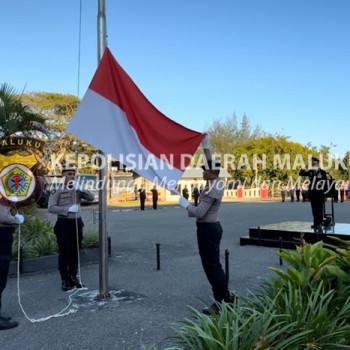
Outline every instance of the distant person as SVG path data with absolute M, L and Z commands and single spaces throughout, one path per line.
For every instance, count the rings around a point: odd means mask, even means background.
M 152 194 L 152 199 L 153 209 L 156 210 L 157 210 L 158 195 L 158 191 L 155 185 L 154 186 L 151 190 Z
M 285 202 L 286 196 L 286 186 L 283 182 L 281 185 L 281 201 L 284 202 Z
M 198 184 L 195 184 L 192 192 L 192 196 L 194 203 L 195 206 L 198 206 L 199 193 Z
M 293 185 L 289 185 L 288 190 L 290 198 L 290 201 L 293 202 L 294 202 L 294 199 L 295 189 Z
M 296 201 L 299 202 L 300 200 L 301 189 L 299 184 L 296 184 L 295 187 Z
M 309 184 L 308 197 L 310 201 L 312 210 L 313 218 L 313 224 L 311 227 L 318 231 L 322 229 L 323 218 L 325 197 L 324 193 L 327 180 L 327 175 L 325 171 L 321 169 L 319 163 L 319 159 L 312 157 L 311 167 L 309 170 L 301 169 L 299 175 L 303 176 L 307 176 L 309 179 Z
M 337 187 L 335 185 L 333 199 L 336 204 L 339 200 L 339 192 Z
M 78 186 L 75 182 L 75 178 L 76 172 L 74 167 L 67 166 L 62 171 L 62 176 L 65 182 L 59 186 L 56 190 L 51 192 L 48 204 L 48 210 L 50 213 L 57 214 L 57 220 L 54 229 L 59 249 L 58 264 L 61 280 L 62 291 L 68 291 L 75 288 L 83 288 L 78 271 L 79 250 L 83 237 L 83 228 L 84 224 L 81 217 L 81 210 L 80 206 L 82 198 L 88 201 L 94 201 L 94 195 L 89 191 Z
M 345 189 L 346 187 L 344 181 L 342 181 L 339 189 L 340 197 L 340 201 L 343 202 L 344 202 L 345 193 Z
M 302 193 L 302 201 L 305 202 L 308 200 L 308 185 L 305 183 L 303 183 L 302 186 L 301 195 Z
M 0 330 L 4 330 L 14 328 L 18 326 L 18 322 L 11 319 L 11 317 L 7 317 L 2 314 L 1 305 L 2 294 L 5 289 L 7 282 L 12 251 L 13 235 L 15 229 L 14 224 L 22 224 L 24 221 L 24 216 L 20 214 L 12 215 L 12 203 L 3 196 L 0 200 Z
M 139 194 L 140 206 L 140 210 L 145 210 L 146 191 L 145 190 L 144 185 L 141 185 L 141 188 L 138 190 Z
M 138 198 L 138 192 L 137 185 L 134 186 L 134 190 L 135 200 L 139 199 Z
M 189 198 L 189 191 L 187 187 L 187 185 L 185 185 L 182 191 L 182 195 L 187 201 Z

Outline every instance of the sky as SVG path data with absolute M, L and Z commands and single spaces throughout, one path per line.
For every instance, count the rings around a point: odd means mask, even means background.
M 286 135 L 292 141 L 319 147 L 323 145 L 328 146 L 333 154 L 339 156 L 350 150 L 350 100 L 350 0 L 219 0 L 215 1 L 183 0 L 105 0 L 108 41 L 108 46 L 117 60 L 152 104 L 168 117 L 189 128 L 204 132 L 217 120 L 223 121 L 235 114 L 239 120 L 246 113 L 253 128 L 259 126 L 268 133 Z M 84 96 L 98 64 L 97 43 L 97 0 L 0 0 L 1 45 L 0 64 L 0 84 L 7 83 L 20 92 L 54 92 Z M 81 35 L 79 44 L 79 27 Z

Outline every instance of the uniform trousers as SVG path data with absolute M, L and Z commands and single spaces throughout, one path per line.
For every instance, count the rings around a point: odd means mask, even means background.
M 222 237 L 223 229 L 219 222 L 213 223 L 205 223 L 197 222 L 197 239 L 200 257 L 201 257 L 202 265 L 208 280 L 212 287 L 214 297 L 215 301 L 221 302 L 229 295 L 228 288 L 227 279 L 220 262 L 220 242 Z
M 153 209 L 157 209 L 157 206 L 158 198 L 153 198 Z
M 141 197 L 140 200 L 140 209 L 143 210 L 145 209 L 145 202 L 146 198 Z
M 71 276 L 75 277 L 77 276 L 78 268 L 78 260 L 79 248 L 81 244 L 83 236 L 82 230 L 84 225 L 81 218 L 76 219 L 72 219 L 62 218 L 59 217 L 55 225 L 54 230 L 56 237 L 59 250 L 58 264 L 61 277 L 62 281 L 70 281 Z M 78 231 L 78 238 L 77 235 L 77 229 Z
M 319 226 L 322 225 L 324 212 L 324 196 L 322 192 L 319 193 L 317 192 L 313 193 L 310 193 L 309 196 L 310 201 L 312 210 L 313 218 L 313 222 L 315 226 Z
M 1 310 L 1 301 L 2 293 L 6 287 L 9 270 L 10 263 L 12 250 L 13 234 L 15 228 L 11 226 L 7 227 L 0 227 L 0 312 Z

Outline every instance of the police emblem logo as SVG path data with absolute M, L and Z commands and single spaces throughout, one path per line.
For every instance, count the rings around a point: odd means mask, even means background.
M 21 202 L 19 206 L 23 207 L 30 206 L 40 201 L 42 196 L 44 187 L 42 183 L 41 178 L 38 174 L 41 167 L 40 154 L 42 155 L 44 142 L 35 138 L 15 136 L 5 136 L 0 138 L 0 196 L 7 198 L 10 202 Z
M 1 182 L 0 191 L 1 195 L 7 198 L 15 196 L 19 202 L 25 200 L 31 196 L 35 188 L 35 178 L 33 174 L 29 168 L 24 165 L 20 164 L 12 164 L 3 168 L 0 173 L 0 178 Z

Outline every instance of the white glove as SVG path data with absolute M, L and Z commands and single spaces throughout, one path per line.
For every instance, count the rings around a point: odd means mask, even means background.
M 185 208 L 186 210 L 189 205 L 189 203 L 187 199 L 181 196 L 179 199 L 179 205 L 184 208 Z
M 74 204 L 70 207 L 69 207 L 68 211 L 72 213 L 77 213 L 79 210 L 79 206 L 78 204 Z
M 20 214 L 16 214 L 15 217 L 15 223 L 18 224 L 22 224 L 24 221 L 24 216 Z
M 202 141 L 202 145 L 203 149 L 209 149 L 209 138 L 208 134 L 205 133 L 203 138 Z

